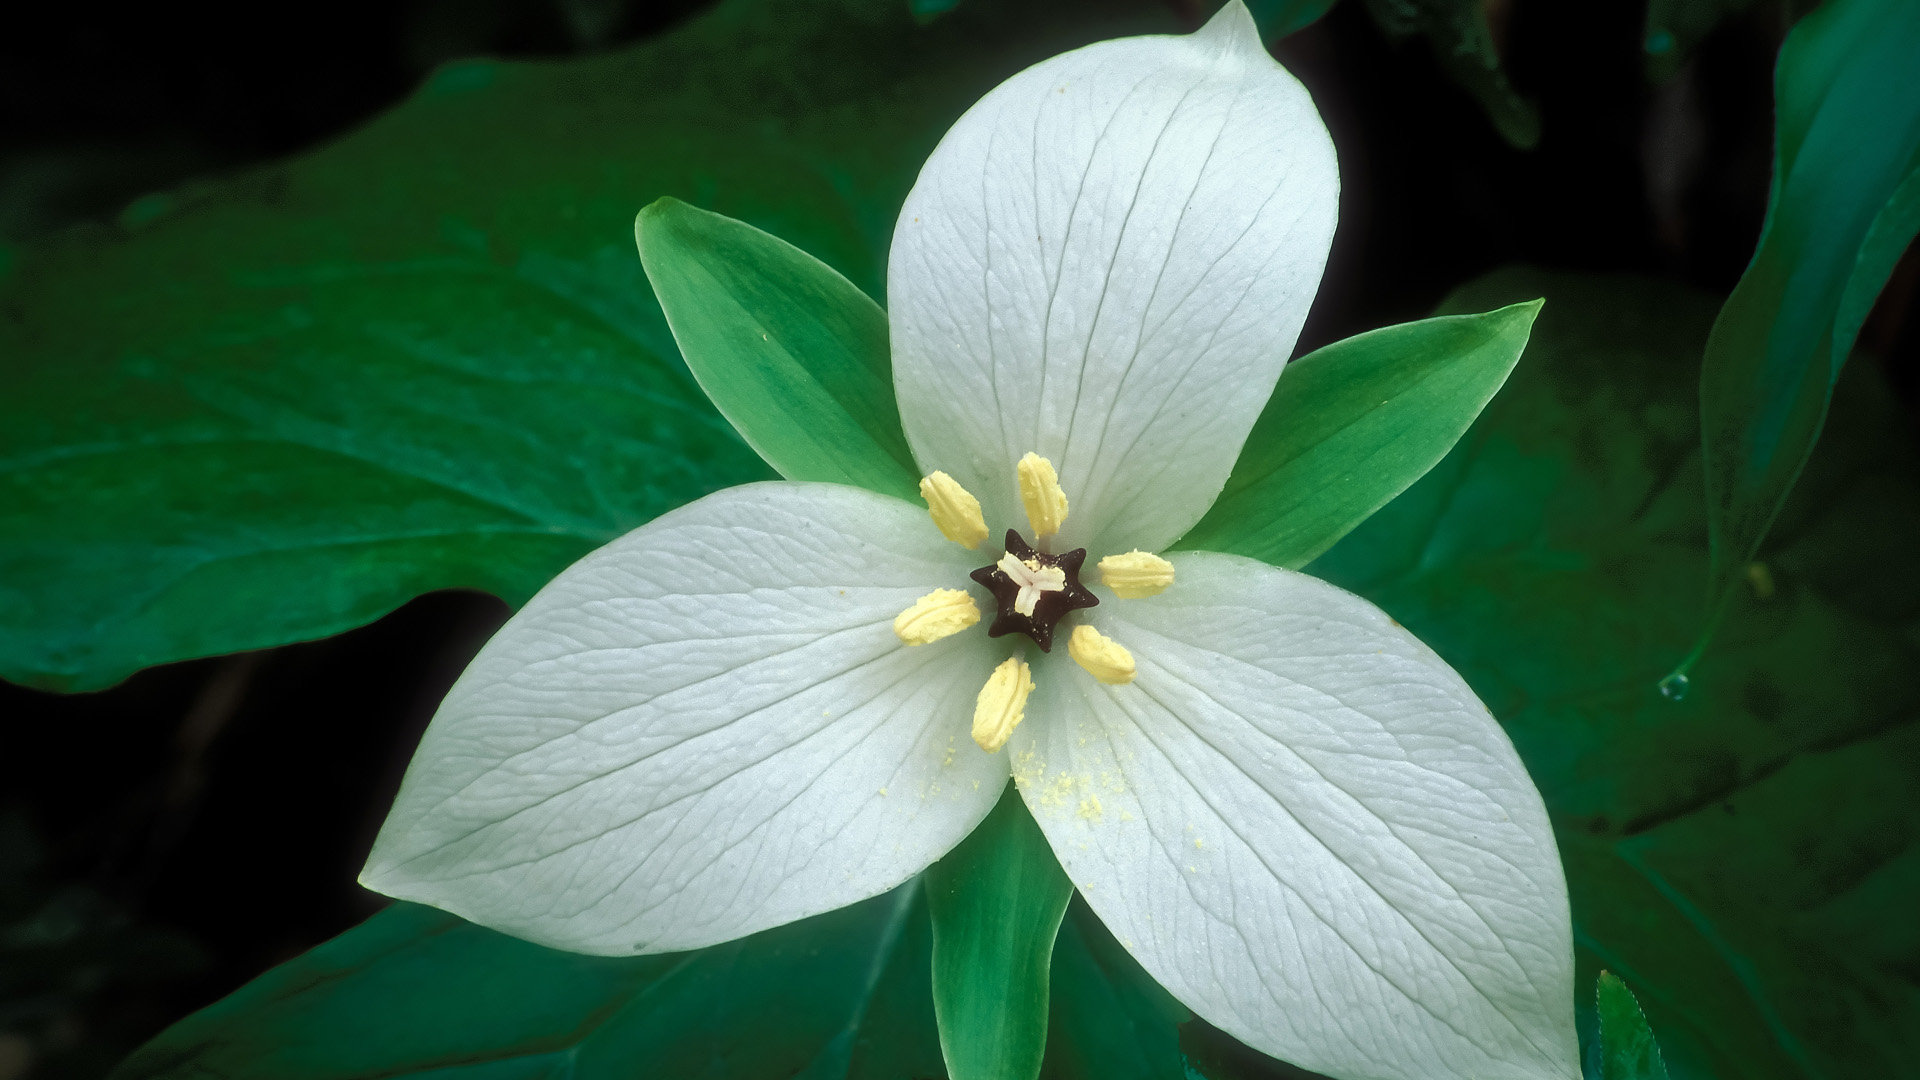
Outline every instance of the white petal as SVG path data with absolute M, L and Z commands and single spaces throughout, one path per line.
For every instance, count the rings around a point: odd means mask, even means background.
M 1258 1049 L 1342 1080 L 1365 1078 L 1577 1078 L 1570 919 L 1564 879 L 1543 804 L 1506 735 L 1454 671 L 1368 602 L 1315 579 L 1232 555 L 1176 555 L 1177 583 L 1160 597 L 1104 605 L 1094 611 L 1099 628 L 1132 651 L 1139 671 L 1133 684 L 1110 687 L 1051 657 L 1012 748 L 1014 774 L 1061 861 L 1096 912 L 1156 979 L 1201 1016 Z
M 974 556 L 940 539 L 922 507 L 831 484 L 769 483 L 726 490 L 664 516 L 581 560 L 544 589 L 489 642 L 446 698 L 424 738 L 361 880 L 386 895 L 433 904 L 487 926 L 554 947 L 606 955 L 702 947 L 855 902 L 894 887 L 949 850 L 988 813 L 1006 781 L 1004 755 L 985 755 L 968 738 L 973 698 L 1000 654 L 979 631 L 908 649 L 892 632 L 893 617 L 935 586 L 962 586 Z
M 1322 273 L 1336 218 L 1338 181 L 1333 145 L 1305 89 L 1266 53 L 1242 4 L 1235 0 L 1194 35 L 1142 37 L 1100 43 L 1044 61 L 998 86 L 960 119 L 927 161 L 897 223 L 890 259 L 889 302 L 896 388 L 906 434 L 923 471 L 946 470 L 982 500 L 991 526 L 1025 528 L 1013 484 L 1014 463 L 1029 450 L 1051 459 L 1071 502 L 1063 543 L 1118 551 L 1163 549 L 1197 521 L 1216 496 L 1292 348 Z

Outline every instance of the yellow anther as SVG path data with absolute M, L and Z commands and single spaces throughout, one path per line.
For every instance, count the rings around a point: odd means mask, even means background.
M 1015 727 L 1022 721 L 1027 700 L 1034 687 L 1028 664 L 1018 657 L 1010 657 L 995 669 L 977 696 L 971 735 L 981 748 L 990 753 L 998 751 L 1007 741 Z
M 1049 460 L 1030 451 L 1019 460 L 1016 469 L 1021 498 L 1036 538 L 1053 535 L 1059 532 L 1067 516 L 1068 502 L 1053 465 Z
M 949 475 L 942 471 L 935 471 L 920 482 L 919 490 L 938 529 L 948 539 L 970 549 L 976 548 L 989 534 L 978 500 Z
M 1145 598 L 1159 594 L 1172 584 L 1175 576 L 1175 567 L 1167 560 L 1151 553 L 1135 550 L 1125 554 L 1105 556 L 1098 565 L 1103 583 L 1123 599 Z
M 908 646 L 916 646 L 939 640 L 976 624 L 982 616 L 973 598 L 963 590 L 942 588 L 927 594 L 897 616 L 893 624 L 894 633 Z
M 1069 641 L 1069 655 L 1081 666 L 1101 682 L 1112 685 L 1122 685 L 1132 681 L 1136 673 L 1135 660 L 1128 649 L 1102 634 L 1091 626 L 1083 623 L 1075 627 Z

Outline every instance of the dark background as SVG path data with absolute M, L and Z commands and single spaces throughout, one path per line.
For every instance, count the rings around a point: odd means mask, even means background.
M 107 692 L 61 698 L 0 684 L 0 1079 L 97 1076 L 158 1029 L 367 916 L 380 905 L 353 880 L 411 751 L 441 694 L 507 610 L 488 596 L 442 593 L 414 601 L 372 626 L 325 641 L 150 670 Z M 1725 292 L 1746 265 L 1764 211 L 1771 152 L 1771 60 L 1788 23 L 1780 7 L 1765 2 L 1709 37 L 1680 76 L 1656 87 L 1644 78 L 1639 6 L 1527 0 L 1501 8 L 1496 28 L 1512 83 L 1540 106 L 1544 137 L 1532 151 L 1506 145 L 1473 99 L 1450 83 L 1423 40 L 1390 41 L 1353 0 L 1276 50 L 1313 91 L 1340 148 L 1345 197 L 1329 273 L 1301 347 L 1423 314 L 1452 287 L 1504 263 L 1663 274 Z M 348 130 L 406 96 L 438 62 L 467 55 L 561 56 L 622 47 L 699 12 L 696 0 L 419 0 L 363 2 L 232 12 L 51 4 L 10 13 L 0 40 L 0 243 L 16 244 L 90 218 L 111 216 L 136 195 L 308 149 Z M 1908 258 L 1860 340 L 1913 403 L 1916 333 L 1904 319 L 1919 275 Z

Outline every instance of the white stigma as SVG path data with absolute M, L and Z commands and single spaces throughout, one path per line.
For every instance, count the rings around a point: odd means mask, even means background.
M 1043 565 L 1035 561 L 1024 561 L 1009 553 L 1003 554 L 996 567 L 1019 587 L 1014 606 L 1017 613 L 1030 618 L 1042 593 L 1063 591 L 1065 587 L 1065 571 L 1059 567 Z

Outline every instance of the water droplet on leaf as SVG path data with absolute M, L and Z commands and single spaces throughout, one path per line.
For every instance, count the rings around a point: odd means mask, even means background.
M 1690 677 L 1685 673 L 1678 670 L 1669 674 L 1660 681 L 1658 686 L 1662 696 L 1671 701 L 1677 702 L 1684 699 L 1690 687 Z

